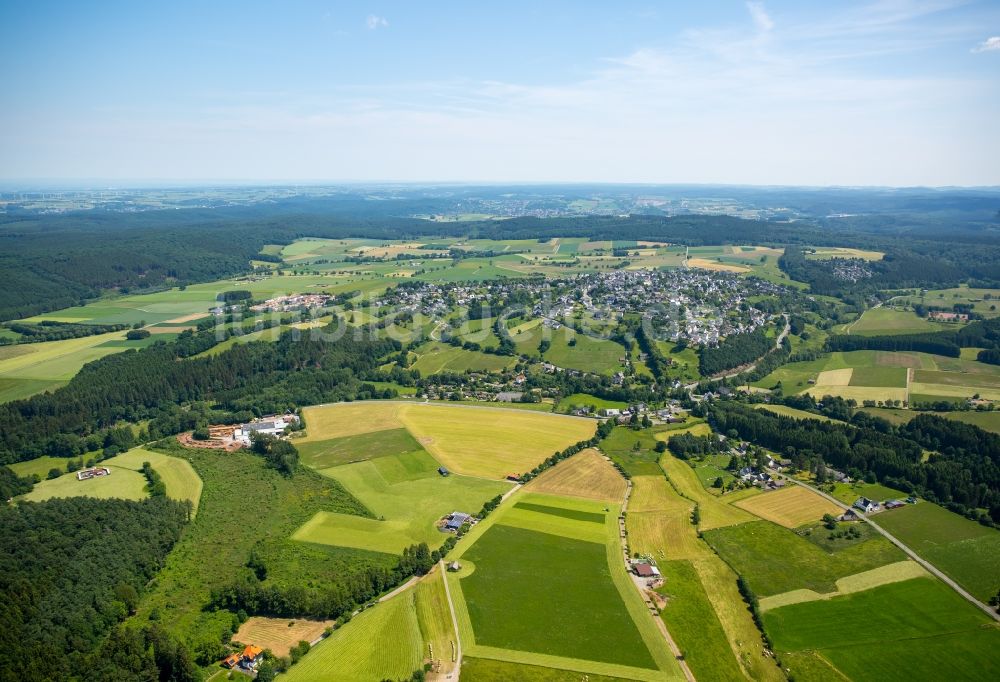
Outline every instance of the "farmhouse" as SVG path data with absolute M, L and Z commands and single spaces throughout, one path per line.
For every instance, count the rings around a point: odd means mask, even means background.
M 249 645 L 244 648 L 242 652 L 232 654 L 224 659 L 222 663 L 223 666 L 232 669 L 238 667 L 248 670 L 255 670 L 264 658 L 264 650 L 259 647 Z
M 453 532 L 457 532 L 465 523 L 471 523 L 472 519 L 471 515 L 456 511 L 449 516 L 445 525 L 445 530 Z
M 881 506 L 878 502 L 865 497 L 860 498 L 854 502 L 853 507 L 867 513 L 875 512 L 880 510 Z
M 93 467 L 95 468 L 83 469 L 77 472 L 77 479 L 81 481 L 97 477 L 106 476 L 112 473 L 110 469 L 106 467 Z

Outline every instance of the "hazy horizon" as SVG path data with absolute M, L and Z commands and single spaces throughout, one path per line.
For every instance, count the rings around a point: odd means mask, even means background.
M 784 1 L 726 2 L 694 7 L 684 4 L 514 3 L 495 8 L 452 3 L 423 7 L 397 2 L 335 4 L 307 0 L 278 6 L 256 2 L 70 5 L 48 2 L 0 6 L 0 60 L 5 70 L 4 106 L 0 111 L 0 183 L 7 185 L 105 184 L 127 186 L 238 184 L 616 184 L 814 187 L 1000 187 L 1000 5 L 994 2 L 883 0 L 818 6 Z

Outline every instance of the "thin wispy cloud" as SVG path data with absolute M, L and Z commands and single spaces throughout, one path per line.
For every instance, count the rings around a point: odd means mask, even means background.
M 754 22 L 759 31 L 764 32 L 771 31 L 774 27 L 774 22 L 766 10 L 762 2 L 752 1 L 746 3 L 747 7 Z
M 996 51 L 1000 51 L 1000 36 L 994 36 L 987 39 L 972 49 L 972 52 L 977 53 Z
M 366 18 L 366 25 L 369 30 L 376 30 L 380 28 L 388 27 L 389 23 L 384 17 L 372 14 Z

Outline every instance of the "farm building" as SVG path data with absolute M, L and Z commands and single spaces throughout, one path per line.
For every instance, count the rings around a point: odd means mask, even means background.
M 880 510 L 881 506 L 878 502 L 865 497 L 860 498 L 854 502 L 853 507 L 867 513 L 875 512 Z
M 447 566 L 447 570 L 451 572 L 456 572 L 461 570 L 461 564 L 457 561 L 451 561 Z
M 452 531 L 457 531 L 466 523 L 471 523 L 472 519 L 471 515 L 457 511 L 448 516 L 445 526 L 445 530 Z
M 442 476 L 448 476 L 449 474 L 448 470 L 443 466 L 442 466 L 437 469 L 438 473 Z
M 237 428 L 233 434 L 233 438 L 241 442 L 245 445 L 250 445 L 252 435 L 261 433 L 274 436 L 278 436 L 282 435 L 287 427 L 292 424 L 298 422 L 298 417 L 294 415 L 286 415 L 284 416 L 272 417 L 244 424 Z
M 77 479 L 81 481 L 97 477 L 106 476 L 112 473 L 110 469 L 106 467 L 93 467 L 95 468 L 84 469 L 77 472 Z
M 632 569 L 635 575 L 642 578 L 650 578 L 659 577 L 660 575 L 658 568 L 648 563 L 642 562 L 634 562 L 632 565 Z

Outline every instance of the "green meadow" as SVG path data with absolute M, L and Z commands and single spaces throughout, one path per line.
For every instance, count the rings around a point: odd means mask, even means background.
M 932 503 L 922 501 L 917 504 L 882 512 L 876 516 L 877 523 L 898 538 L 921 556 L 960 584 L 980 600 L 986 602 L 1000 591 L 1000 531 L 984 526 Z
M 835 581 L 839 578 L 905 559 L 905 555 L 880 535 L 834 552 L 827 551 L 792 531 L 767 521 L 760 520 L 702 532 L 704 538 L 733 569 L 744 577 L 758 596 L 768 596 L 799 589 L 810 589 L 820 593 L 836 591 Z
M 1000 646 L 1000 631 L 988 618 L 939 581 L 928 577 L 894 583 L 826 600 L 800 603 L 767 611 L 762 615 L 765 627 L 778 651 L 816 651 L 850 679 L 923 680 L 940 679 L 941 671 L 947 670 L 949 679 L 988 679 L 997 665 L 996 652 Z
M 475 515 L 486 501 L 511 488 L 510 484 L 454 474 L 444 477 L 437 473 L 438 463 L 423 449 L 397 454 L 378 456 L 370 460 L 321 469 L 320 473 L 336 480 L 371 511 L 372 518 L 319 511 L 293 534 L 294 539 L 306 542 L 397 554 L 410 545 L 425 542 L 433 549 L 441 545 L 448 536 L 436 528 L 436 521 L 455 510 Z

